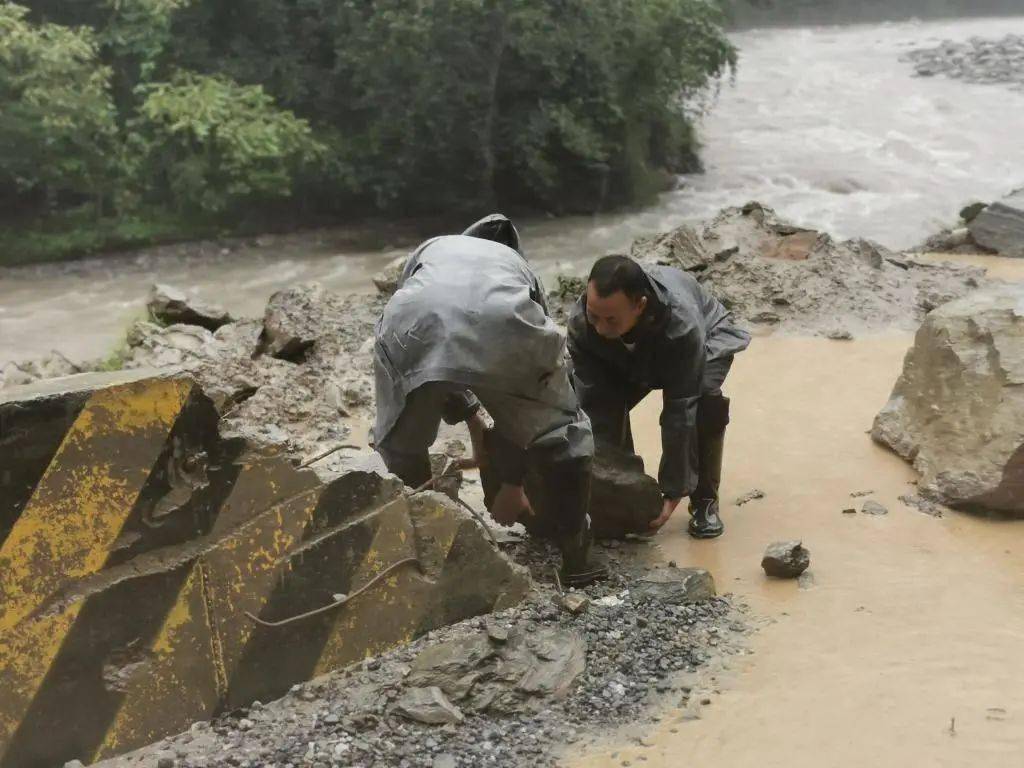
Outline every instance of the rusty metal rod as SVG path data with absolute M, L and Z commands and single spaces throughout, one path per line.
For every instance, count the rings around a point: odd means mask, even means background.
M 271 622 L 263 620 L 248 611 L 244 611 L 244 615 L 254 622 L 262 626 L 274 628 L 283 626 L 322 614 L 345 604 L 370 588 L 393 571 L 403 565 L 411 563 L 420 563 L 417 557 L 407 557 L 392 564 L 371 579 L 357 590 L 333 602 L 315 609 L 279 621 Z

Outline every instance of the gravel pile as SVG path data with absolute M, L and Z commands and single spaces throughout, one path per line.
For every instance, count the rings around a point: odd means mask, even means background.
M 722 596 L 688 604 L 650 592 L 650 579 L 692 573 L 683 569 L 638 565 L 637 545 L 626 543 L 604 551 L 612 562 L 613 578 L 582 593 L 572 593 L 571 605 L 585 604 L 579 615 L 568 610 L 550 579 L 557 558 L 552 548 L 516 543 L 506 546 L 541 579 L 528 601 L 515 608 L 441 629 L 404 648 L 294 688 L 281 700 L 230 713 L 211 723 L 196 723 L 189 732 L 102 764 L 107 767 L 148 766 L 192 768 L 277 766 L 281 768 L 351 766 L 413 768 L 450 768 L 464 766 L 554 766 L 560 755 L 609 735 L 612 729 L 641 720 L 656 720 L 655 707 L 670 704 L 686 706 L 692 697 L 701 697 L 699 681 L 710 660 L 741 652 L 747 627 L 743 614 Z M 482 636 L 502 645 L 517 633 L 532 638 L 569 633 L 586 647 L 586 664 L 565 696 L 529 700 L 516 711 L 467 711 L 462 721 L 428 726 L 397 713 L 395 703 L 412 691 L 411 674 L 422 651 L 455 641 L 478 642 Z

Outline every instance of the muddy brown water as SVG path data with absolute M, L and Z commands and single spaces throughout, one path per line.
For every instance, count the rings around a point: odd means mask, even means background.
M 711 686 L 719 691 L 694 719 L 681 709 L 667 711 L 640 745 L 625 739 L 565 760 L 571 768 L 698 765 L 734 768 L 906 766 L 1022 766 L 1024 756 L 1024 521 L 991 521 L 949 511 L 939 520 L 902 505 L 897 497 L 914 490 L 912 467 L 872 442 L 866 432 L 891 391 L 912 336 L 897 334 L 863 337 L 851 342 L 795 337 L 761 337 L 738 358 L 726 386 L 733 407 L 723 484 L 724 537 L 699 543 L 685 535 L 686 513 L 676 513 L 657 540 L 661 557 L 712 570 L 720 592 L 732 592 L 764 626 L 749 639 L 752 655 L 729 658 Z M 768 581 L 759 567 L 764 548 L 774 540 L 800 538 L 811 552 L 814 587 L 802 590 L 795 581 Z M 649 466 L 657 466 L 659 399 L 651 398 L 633 412 L 641 451 Z M 862 506 L 850 493 L 868 490 L 891 511 L 886 517 L 842 514 L 843 508 Z M 999 276 L 1024 281 L 1024 262 L 995 262 Z M 767 497 L 736 508 L 734 499 L 756 487 Z M 991 267 L 992 259 L 966 259 Z

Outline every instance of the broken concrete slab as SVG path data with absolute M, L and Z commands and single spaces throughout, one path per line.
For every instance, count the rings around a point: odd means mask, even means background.
M 967 224 L 974 243 L 1004 256 L 1024 258 L 1024 189 L 1020 189 L 1003 199 L 985 207 Z
M 11 413 L 36 413 L 38 422 L 23 421 L 0 449 L 46 439 L 35 455 L 36 465 L 18 474 L 18 503 L 6 509 L 9 523 L 0 542 L 0 684 L 10 693 L 0 699 L 0 766 L 51 765 L 77 758 L 90 761 L 140 746 L 219 712 L 278 696 L 295 683 L 399 645 L 447 623 L 517 603 L 529 589 L 529 575 L 494 549 L 474 519 L 439 493 L 406 497 L 396 477 L 350 470 L 326 482 L 311 470 L 297 469 L 285 453 L 218 436 L 216 408 L 191 379 L 128 372 L 2 393 L 0 424 Z M 332 606 L 339 591 L 350 596 L 345 604 Z
M 872 438 L 908 460 L 922 474 L 918 490 L 925 496 L 953 507 L 1024 514 L 1024 287 L 1012 285 L 981 291 L 932 311 L 919 330 L 890 399 L 873 423 Z
M 214 331 L 224 325 L 233 322 L 233 318 L 225 309 L 188 295 L 183 291 L 174 287 L 162 284 L 153 284 L 147 302 L 147 309 L 151 317 L 166 325 L 180 324 L 198 326 Z
M 798 578 L 810 565 L 810 552 L 802 546 L 802 542 L 793 540 L 773 543 L 766 550 L 761 563 L 763 569 L 768 576 L 778 578 Z

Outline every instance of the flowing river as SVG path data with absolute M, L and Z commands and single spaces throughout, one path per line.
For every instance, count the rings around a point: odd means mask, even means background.
M 596 216 L 520 222 L 528 253 L 549 280 L 558 269 L 581 271 L 592 257 L 627 247 L 634 238 L 709 216 L 722 207 L 758 199 L 800 223 L 819 227 L 839 236 L 865 236 L 897 248 L 914 245 L 955 217 L 960 205 L 972 199 L 992 200 L 1024 182 L 1024 93 L 1001 86 L 976 86 L 939 78 L 917 79 L 899 58 L 906 50 L 943 41 L 1024 33 L 1024 16 L 1016 18 L 752 31 L 734 35 L 742 57 L 734 82 L 725 82 L 702 128 L 707 174 L 683 178 L 681 187 L 645 210 Z M 263 240 L 256 246 L 157 249 L 66 264 L 0 271 L 0 364 L 35 357 L 55 348 L 76 361 L 104 356 L 118 343 L 131 320 L 142 315 L 146 291 L 156 281 L 172 284 L 224 305 L 237 314 L 259 314 L 272 291 L 297 281 L 317 280 L 338 291 L 371 290 L 370 275 L 405 249 L 353 250 L 345 232 L 327 231 Z

